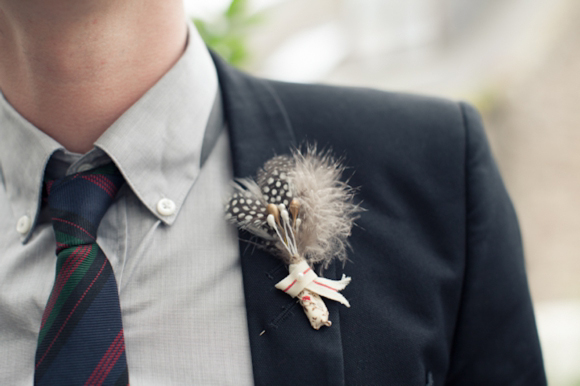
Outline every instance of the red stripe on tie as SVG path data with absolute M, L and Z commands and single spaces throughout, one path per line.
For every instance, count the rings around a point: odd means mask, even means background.
M 109 367 L 109 363 L 113 360 L 115 355 L 122 343 L 121 339 L 123 338 L 121 330 L 110 345 L 105 353 L 93 371 L 91 375 L 87 381 L 86 381 L 85 385 L 93 385 L 102 383 L 102 379 L 105 372 Z
M 122 330 L 120 331 L 121 339 L 117 347 L 117 349 L 113 356 L 109 362 L 108 366 L 103 373 L 101 378 L 99 384 L 105 381 L 106 378 L 110 372 L 114 367 L 125 350 L 125 345 L 123 336 L 123 332 Z
M 92 183 L 106 192 L 108 195 L 112 196 L 112 192 L 110 186 L 111 185 L 106 182 L 111 182 L 106 179 L 100 178 L 104 176 L 96 175 L 82 175 L 81 178 L 88 181 Z
M 85 385 L 98 385 L 102 384 L 124 351 L 125 347 L 123 333 L 122 329 L 111 344 L 86 382 Z
M 81 178 L 91 182 L 105 191 L 109 196 L 114 197 L 117 191 L 117 188 L 112 181 L 108 178 L 102 175 L 83 175 Z
M 332 290 L 336 292 L 338 292 L 338 290 L 334 288 L 319 282 L 315 281 L 312 281 L 316 284 L 327 288 Z
M 95 237 L 86 230 L 80 226 L 72 222 L 56 217 L 52 217 L 52 220 L 62 222 L 75 227 L 79 229 L 88 235 L 93 239 L 95 239 Z
M 56 243 L 57 247 L 57 250 L 62 250 L 68 248 L 69 246 L 68 244 L 62 243 L 57 241 Z
M 36 364 L 36 369 L 40 365 L 50 351 L 52 347 L 68 322 L 86 295 L 92 287 L 104 269 L 106 265 L 107 261 L 105 260 L 101 268 L 87 288 L 81 296 L 67 317 L 62 324 L 59 330 L 56 334 L 49 346 L 47 348 L 43 356 L 39 360 Z
M 72 274 L 86 258 L 90 253 L 93 245 L 84 245 L 76 248 L 66 260 L 58 275 L 48 303 L 43 314 L 41 325 L 41 331 L 43 327 L 62 290 L 68 280 Z
M 52 180 L 47 182 L 46 181 L 46 185 L 47 195 L 51 194 L 50 193 L 50 191 L 54 182 L 54 180 Z
M 100 177 L 100 182 L 101 180 L 104 185 L 108 186 L 108 187 L 112 194 L 113 197 L 113 199 L 116 194 L 118 190 L 119 187 L 118 186 L 114 184 L 113 179 L 112 181 L 109 177 L 102 175 L 97 175 L 94 177 Z

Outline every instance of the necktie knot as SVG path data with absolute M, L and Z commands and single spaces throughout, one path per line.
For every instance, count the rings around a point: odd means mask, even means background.
M 77 245 L 91 243 L 95 241 L 98 227 L 104 215 L 113 201 L 117 192 L 125 181 L 115 165 L 111 163 L 101 167 L 67 176 L 63 178 L 46 182 L 47 201 L 57 242 L 57 253 L 62 249 Z

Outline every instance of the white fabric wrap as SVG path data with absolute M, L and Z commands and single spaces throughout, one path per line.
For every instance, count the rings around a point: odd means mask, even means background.
M 351 307 L 348 301 L 339 291 L 345 288 L 350 283 L 351 278 L 343 275 L 341 280 L 332 280 L 320 277 L 313 271 L 306 261 L 302 260 L 299 264 L 291 264 L 289 267 L 289 275 L 285 278 L 276 284 L 276 288 L 281 290 L 293 297 L 298 296 L 305 288 L 319 295 L 336 301 L 348 307 Z

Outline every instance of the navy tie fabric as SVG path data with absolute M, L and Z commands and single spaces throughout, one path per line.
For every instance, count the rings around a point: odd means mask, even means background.
M 125 385 L 129 384 L 117 283 L 111 265 L 96 242 L 98 226 L 124 180 L 113 163 L 105 166 L 45 183 L 45 194 L 56 238 L 56 280 L 42 318 L 35 361 L 35 385 Z

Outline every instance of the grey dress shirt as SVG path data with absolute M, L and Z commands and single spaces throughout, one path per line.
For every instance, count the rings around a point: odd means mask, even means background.
M 194 28 L 190 26 L 188 46 L 182 57 L 168 73 L 98 139 L 93 150 L 84 155 L 73 154 L 25 120 L 0 95 L 0 385 L 29 385 L 33 384 L 34 358 L 41 317 L 54 281 L 56 257 L 53 229 L 40 204 L 41 186 L 45 172 L 53 177 L 69 174 L 112 161 L 116 163 L 127 182 L 100 224 L 97 240 L 111 262 L 119 288 L 131 385 L 203 385 L 252 384 L 252 372 L 236 230 L 224 222 L 223 203 L 229 192 L 232 169 L 228 138 L 220 109 L 217 76 L 209 53 Z

